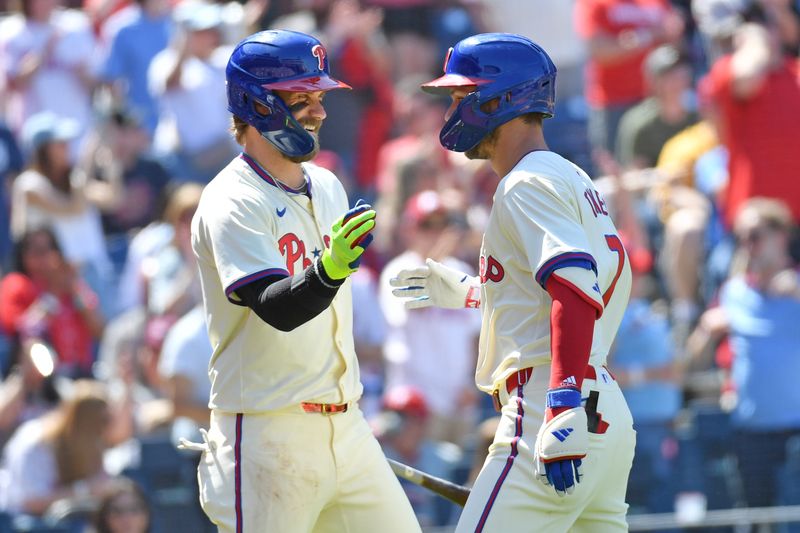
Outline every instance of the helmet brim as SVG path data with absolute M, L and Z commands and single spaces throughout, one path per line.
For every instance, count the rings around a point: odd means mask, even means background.
M 317 76 L 297 79 L 283 80 L 263 85 L 264 88 L 272 90 L 278 90 L 290 92 L 302 92 L 325 91 L 336 89 L 353 89 L 348 84 L 327 76 Z
M 476 86 L 489 82 L 487 80 L 465 76 L 458 74 L 449 73 L 422 85 L 421 89 L 426 92 L 434 94 L 448 94 L 452 88 Z

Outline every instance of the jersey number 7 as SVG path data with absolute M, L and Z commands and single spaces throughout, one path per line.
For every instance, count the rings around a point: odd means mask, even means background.
M 603 304 L 607 306 L 612 296 L 618 280 L 623 270 L 625 262 L 625 252 L 624 247 L 619 237 L 614 234 L 606 234 L 605 238 L 608 248 L 612 251 L 617 253 L 618 259 L 617 269 L 611 283 L 608 288 L 603 294 Z

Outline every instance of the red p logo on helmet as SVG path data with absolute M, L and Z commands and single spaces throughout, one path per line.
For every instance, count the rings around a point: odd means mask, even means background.
M 313 46 L 311 50 L 312 55 L 318 59 L 318 67 L 320 70 L 324 70 L 324 61 L 327 55 L 325 48 L 321 45 L 317 44 L 318 45 Z

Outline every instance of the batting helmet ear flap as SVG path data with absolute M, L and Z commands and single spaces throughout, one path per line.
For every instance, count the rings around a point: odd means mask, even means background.
M 464 152 L 474 147 L 487 135 L 497 127 L 519 116 L 532 112 L 539 112 L 546 116 L 552 116 L 552 101 L 551 90 L 554 94 L 554 75 L 552 78 L 527 80 L 508 88 L 504 87 L 499 91 L 490 85 L 480 86 L 474 91 L 463 98 L 450 118 L 445 124 L 440 132 L 440 142 L 446 148 L 453 151 Z M 492 105 L 496 101 L 498 105 Z
M 303 156 L 313 151 L 315 147 L 315 140 L 293 116 L 283 100 L 271 91 L 264 90 L 261 98 L 251 100 L 249 107 L 252 111 L 251 116 L 255 123 L 251 123 L 261 134 L 267 140 L 289 157 L 296 157 Z M 267 114 L 260 113 L 255 106 L 257 102 L 267 109 Z

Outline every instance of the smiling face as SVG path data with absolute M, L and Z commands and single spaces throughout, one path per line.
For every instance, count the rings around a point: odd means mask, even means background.
M 275 92 L 284 102 L 292 114 L 293 118 L 314 138 L 314 148 L 311 153 L 304 156 L 296 157 L 288 157 L 292 162 L 299 163 L 312 160 L 319 152 L 319 145 L 318 134 L 323 122 L 327 115 L 323 106 L 323 101 L 326 91 L 294 92 L 277 90 Z

